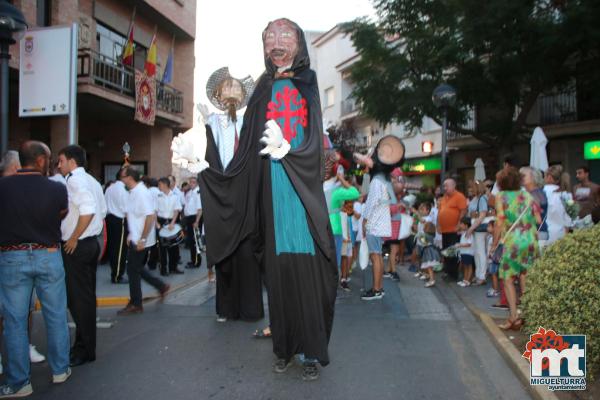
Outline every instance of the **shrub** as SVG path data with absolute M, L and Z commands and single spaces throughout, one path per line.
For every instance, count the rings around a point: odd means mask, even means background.
M 600 224 L 591 228 L 582 230 L 569 235 L 549 246 L 528 272 L 526 292 L 522 300 L 525 320 L 525 331 L 534 334 L 541 327 L 554 330 L 558 334 L 587 334 L 587 374 L 591 381 L 600 371 Z

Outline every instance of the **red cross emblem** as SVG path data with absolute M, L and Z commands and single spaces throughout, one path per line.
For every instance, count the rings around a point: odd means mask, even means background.
M 268 104 L 268 110 L 266 116 L 267 120 L 272 119 L 276 120 L 279 118 L 284 118 L 283 134 L 285 139 L 290 143 L 292 139 L 296 137 L 296 128 L 299 123 L 303 127 L 307 127 L 307 115 L 308 113 L 305 99 L 299 99 L 299 92 L 297 88 L 291 89 L 287 85 L 282 92 L 277 92 L 275 98 L 276 101 L 270 101 Z M 296 121 L 295 121 L 292 127 L 291 119 L 297 117 Z M 292 105 L 299 108 L 292 110 Z

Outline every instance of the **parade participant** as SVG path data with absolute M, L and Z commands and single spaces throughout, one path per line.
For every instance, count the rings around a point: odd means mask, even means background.
M 71 349 L 70 365 L 75 366 L 94 361 L 96 357 L 96 272 L 100 249 L 97 237 L 102 231 L 107 209 L 103 191 L 97 180 L 86 172 L 84 168 L 86 161 L 86 151 L 78 145 L 70 145 L 59 151 L 59 168 L 62 175 L 66 177 L 69 200 L 69 211 L 62 223 L 61 228 L 63 242 L 62 251 L 66 274 L 68 306 L 76 326 L 75 342 Z
M 553 165 L 548 168 L 545 174 L 545 185 L 543 189 L 546 194 L 548 202 L 548 208 L 546 220 L 548 231 L 548 238 L 547 245 L 551 244 L 565 236 L 567 234 L 572 221 L 566 211 L 564 198 L 571 198 L 570 190 L 567 191 L 565 187 L 568 175 L 564 174 L 561 165 Z
M 182 209 L 179 198 L 170 188 L 170 183 L 168 178 L 165 177 L 158 180 L 158 187 L 161 192 L 158 196 L 158 206 L 156 227 L 157 231 L 166 226 L 169 231 L 174 230 L 179 214 Z M 178 245 L 170 246 L 165 246 L 161 245 L 159 250 L 161 269 L 161 275 L 166 275 L 169 273 L 184 273 L 177 268 L 177 262 L 179 259 L 179 249 Z M 167 266 L 167 255 L 168 257 L 168 269 Z
M 121 169 L 120 178 L 129 190 L 128 206 L 126 216 L 129 231 L 128 240 L 127 271 L 129 279 L 130 301 L 124 309 L 118 311 L 117 315 L 127 315 L 143 313 L 141 279 L 143 279 L 158 290 L 162 299 L 168 292 L 170 286 L 148 272 L 143 266 L 147 255 L 148 249 L 154 245 L 156 241 L 155 228 L 155 211 L 154 200 L 150 192 L 140 180 L 140 172 L 130 166 Z
M 171 175 L 168 176 L 169 182 L 169 186 L 171 190 L 176 195 L 177 195 L 182 206 L 182 208 L 185 202 L 185 192 L 183 184 L 182 185 L 182 189 L 177 188 L 176 180 L 175 176 Z
M 60 224 L 69 207 L 66 187 L 47 179 L 50 151 L 45 144 L 35 141 L 27 141 L 20 147 L 19 155 L 23 168 L 18 170 L 16 175 L 0 179 L 0 276 L 0 301 L 3 305 L 4 327 L 4 342 L 8 360 L 5 373 L 6 381 L 0 388 L 0 396 L 4 398 L 29 396 L 33 391 L 30 381 L 30 359 L 28 350 L 27 321 L 32 290 L 36 289 L 40 300 L 47 333 L 48 362 L 53 374 L 52 382 L 57 383 L 65 382 L 71 374 L 69 367 L 69 333 L 67 323 L 67 308 L 64 267 L 59 249 L 61 237 Z M 40 270 L 39 265 L 44 265 L 46 269 Z
M 212 167 L 199 175 L 203 204 L 206 209 L 205 225 L 207 250 L 207 265 L 216 267 L 216 304 L 217 320 L 222 323 L 228 319 L 257 320 L 264 316 L 260 262 L 259 256 L 260 248 L 256 210 L 242 210 L 237 208 L 235 197 L 240 196 L 240 200 L 255 204 L 258 194 L 258 168 L 247 163 L 253 159 L 256 166 L 258 159 L 258 149 L 250 150 L 251 145 L 258 145 L 258 140 L 253 144 L 247 143 L 246 131 L 242 131 L 243 117 L 237 111 L 246 106 L 253 90 L 254 83 L 251 77 L 238 79 L 231 76 L 226 66 L 215 71 L 208 80 L 206 90 L 207 97 L 216 108 L 223 112 L 208 115 L 207 106 L 199 106 L 203 119 L 206 123 L 207 139 L 207 160 Z M 225 229 L 223 224 L 235 224 Z M 241 229 L 233 234 L 230 229 Z
M 199 268 L 201 265 L 202 257 L 198 250 L 195 237 L 196 237 L 195 231 L 201 229 L 202 209 L 202 205 L 196 178 L 190 178 L 189 183 L 190 189 L 185 194 L 185 198 L 183 210 L 186 233 L 186 239 L 190 252 L 190 261 L 186 266 L 186 268 Z
M 155 224 L 158 210 L 158 197 L 161 192 L 158 188 L 158 181 L 154 178 L 147 176 L 143 176 L 141 180 L 146 187 L 150 193 L 153 200 L 153 204 L 155 212 Z M 147 263 L 150 270 L 156 270 L 159 263 L 160 265 L 160 261 L 159 244 L 157 239 L 155 243 L 149 250 Z M 166 275 L 169 273 L 165 272 L 163 273 L 161 267 L 161 275 Z M 162 267 L 166 269 L 166 266 Z
M 363 236 L 367 241 L 369 254 L 373 267 L 373 287 L 364 293 L 360 299 L 368 301 L 382 299 L 385 294 L 383 287 L 383 273 L 384 269 L 382 253 L 383 238 L 391 236 L 392 232 L 390 205 L 397 203 L 393 187 L 390 178 L 392 172 L 396 167 L 401 165 L 404 157 L 404 146 L 398 138 L 390 135 L 383 138 L 378 142 L 374 152 L 367 165 L 371 165 L 370 172 L 372 178 L 363 212 Z
M 259 80 L 245 114 L 244 133 L 254 138 L 263 133 L 262 143 L 267 146 L 260 153 L 270 157 L 263 160 L 262 213 L 264 232 L 266 278 L 274 352 L 278 359 L 273 369 L 277 373 L 285 372 L 294 354 L 301 354 L 304 362 L 303 379 L 313 380 L 319 377 L 318 363 L 324 366 L 329 363 L 328 344 L 332 328 L 338 275 L 335 260 L 335 249 L 321 181 L 321 166 L 323 139 L 318 87 L 315 73 L 310 68 L 310 62 L 303 32 L 295 23 L 286 19 L 279 19 L 268 24 L 263 34 L 263 41 L 266 70 Z
M 12 150 L 8 150 L 4 155 L 0 164 L 0 176 L 6 177 L 7 176 L 15 175 L 21 166 L 19 159 L 19 155 L 17 151 Z
M 107 233 L 107 247 L 108 257 L 111 268 L 111 283 L 127 283 L 123 279 L 126 267 L 126 239 L 128 234 L 125 216 L 128 198 L 128 193 L 123 182 L 120 179 L 120 169 L 116 177 L 116 181 L 106 189 L 104 194 L 107 207 L 106 225 Z
M 576 178 L 579 183 L 574 188 L 573 192 L 574 198 L 580 206 L 579 217 L 582 218 L 592 213 L 592 210 L 600 204 L 600 198 L 597 197 L 600 190 L 600 186 L 589 179 L 590 172 L 588 167 L 582 166 L 576 169 Z

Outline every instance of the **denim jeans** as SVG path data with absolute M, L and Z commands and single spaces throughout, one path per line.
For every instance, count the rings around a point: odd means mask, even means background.
M 67 303 L 65 283 L 65 274 L 60 249 L 41 249 L 39 250 L 29 250 L 0 252 L 0 300 L 4 306 L 4 338 L 7 354 L 6 383 L 17 390 L 30 381 L 30 372 L 28 320 L 30 299 L 34 287 L 42 306 L 42 312 L 47 330 L 48 362 L 54 375 L 65 373 L 69 366 L 69 333 L 67 323 Z

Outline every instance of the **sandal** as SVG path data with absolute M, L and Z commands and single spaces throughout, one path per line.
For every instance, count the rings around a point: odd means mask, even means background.
M 517 320 L 512 321 L 508 318 L 504 324 L 502 324 L 498 325 L 499 328 L 503 330 L 510 330 L 519 331 L 521 328 L 523 324 L 523 320 L 520 318 L 515 319 Z
M 265 333 L 264 330 L 265 329 L 258 329 L 260 330 L 256 330 L 253 334 L 253 337 L 257 339 L 267 339 L 272 337 L 272 334 L 269 330 L 269 333 Z

